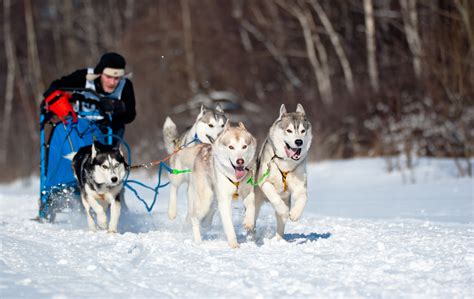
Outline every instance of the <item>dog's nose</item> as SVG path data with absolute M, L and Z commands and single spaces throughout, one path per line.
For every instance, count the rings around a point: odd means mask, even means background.
M 237 159 L 236 163 L 238 164 L 236 165 L 240 165 L 239 166 L 244 164 L 244 159 L 240 158 L 238 159 Z
M 295 139 L 295 144 L 298 146 L 302 146 L 303 144 L 303 140 L 299 139 L 297 139 L 296 141 Z
M 111 180 L 114 184 L 115 183 L 118 181 L 118 178 L 114 176 L 114 177 L 111 178 Z

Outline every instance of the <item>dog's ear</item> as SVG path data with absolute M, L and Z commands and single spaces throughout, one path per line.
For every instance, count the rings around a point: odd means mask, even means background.
M 287 114 L 287 111 L 285 105 L 286 104 L 282 104 L 280 108 L 279 117 L 280 119 L 286 112 Z
M 201 104 L 200 111 L 200 112 L 197 117 L 197 119 L 201 118 L 204 114 L 206 111 L 206 109 L 203 104 Z
M 225 124 L 223 130 L 224 131 L 228 130 L 230 127 L 230 121 L 231 120 L 227 119 Z
M 91 149 L 91 159 L 95 159 L 97 155 L 97 151 L 96 149 L 95 142 L 93 142 Z
M 125 160 L 125 157 L 122 145 L 120 143 L 118 146 L 118 150 L 121 156 L 124 157 Z
M 218 105 L 217 103 L 215 110 L 219 112 L 224 113 L 224 111 L 219 103 Z
M 303 107 L 299 102 L 297 105 L 296 112 L 300 113 L 304 116 L 305 115 L 305 111 Z
M 241 122 L 238 123 L 239 128 L 246 130 L 246 129 L 245 125 Z

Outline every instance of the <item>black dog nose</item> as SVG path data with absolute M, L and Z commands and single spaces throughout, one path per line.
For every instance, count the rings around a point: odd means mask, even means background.
M 295 144 L 298 146 L 302 146 L 303 145 L 303 141 L 301 139 L 297 139 L 296 141 L 295 139 Z
M 236 163 L 238 164 L 236 165 L 240 165 L 239 166 L 244 164 L 244 159 L 240 158 L 238 159 L 237 159 Z
M 115 183 L 118 181 L 118 178 L 116 177 L 112 177 L 111 180 L 114 184 Z

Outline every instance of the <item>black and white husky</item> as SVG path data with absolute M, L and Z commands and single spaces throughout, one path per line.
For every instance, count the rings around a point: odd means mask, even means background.
M 127 165 L 121 150 L 117 147 L 94 142 L 92 145 L 81 147 L 75 155 L 72 161 L 73 170 L 79 185 L 81 195 L 81 199 L 87 215 L 88 224 L 90 231 L 96 231 L 96 224 L 91 215 L 90 208 L 92 207 L 96 214 L 97 226 L 101 229 L 106 229 L 111 233 L 116 233 L 121 210 L 121 203 L 123 200 L 123 185 L 126 174 Z M 108 226 L 106 212 L 110 206 L 110 220 Z

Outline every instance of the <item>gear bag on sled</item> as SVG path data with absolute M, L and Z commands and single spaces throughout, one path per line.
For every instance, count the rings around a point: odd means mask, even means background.
M 111 114 L 101 111 L 100 101 L 102 97 L 90 89 L 73 89 L 70 93 L 59 90 L 54 92 L 43 100 L 40 109 L 40 196 L 38 220 L 46 220 L 54 223 L 56 213 L 66 209 L 81 209 L 79 189 L 73 173 L 71 158 L 83 146 L 91 145 L 95 140 L 105 144 L 112 144 Z M 92 94 L 94 98 L 85 98 L 91 95 Z

